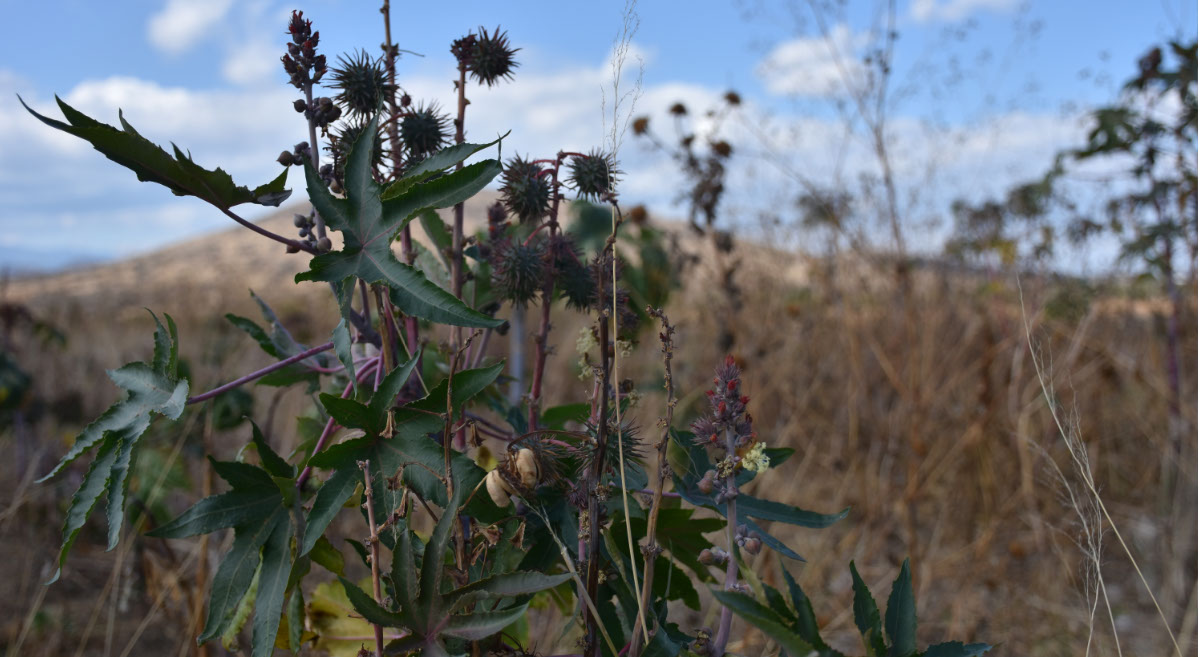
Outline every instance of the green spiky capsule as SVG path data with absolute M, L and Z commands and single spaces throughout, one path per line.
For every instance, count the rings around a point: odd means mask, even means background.
M 500 31 L 499 27 L 490 34 L 481 26 L 471 46 L 470 56 L 467 62 L 467 70 L 478 83 L 492 86 L 502 80 L 512 80 L 513 70 L 519 65 L 513 56 L 518 49 L 511 48 L 506 33 Z
M 419 160 L 435 152 L 448 142 L 449 137 L 448 126 L 449 121 L 447 117 L 439 113 L 439 109 L 436 103 L 431 103 L 427 105 L 422 104 L 402 117 L 400 121 L 399 131 L 402 139 L 408 148 L 413 159 Z
M 544 243 L 537 241 L 527 245 L 520 241 L 506 242 L 497 244 L 492 257 L 492 276 L 494 282 L 503 296 L 516 303 L 527 303 L 535 297 L 541 287 L 545 271 L 545 252 Z
M 380 60 L 373 59 L 364 51 L 360 50 L 351 57 L 339 56 L 339 65 L 332 70 L 333 82 L 331 86 L 339 91 L 336 97 L 337 102 L 348 110 L 351 115 L 362 117 L 374 114 L 378 107 L 390 96 L 392 89 Z
M 571 158 L 568 167 L 568 182 L 582 198 L 589 199 L 601 200 L 613 190 L 619 173 L 616 163 L 611 157 L 597 150 L 593 150 L 584 156 L 578 156 Z
M 551 200 L 551 185 L 546 176 L 542 175 L 543 167 L 532 161 L 527 161 L 518 156 L 509 160 L 502 175 L 502 185 L 500 189 L 505 207 L 522 222 L 538 219 L 549 211 Z

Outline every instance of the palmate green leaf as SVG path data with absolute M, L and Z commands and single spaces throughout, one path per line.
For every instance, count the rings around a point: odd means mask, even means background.
M 178 538 L 216 531 L 228 527 L 234 530 L 234 543 L 218 567 L 211 587 L 206 625 L 198 640 L 198 644 L 227 634 L 238 621 L 238 608 L 249 603 L 245 599 L 256 573 L 258 585 L 252 602 L 254 610 L 252 641 L 252 656 L 263 657 L 272 654 L 288 589 L 289 578 L 294 564 L 292 538 L 296 530 L 288 505 L 294 480 L 245 463 L 215 461 L 210 458 L 213 468 L 233 488 L 229 492 L 205 498 L 173 520 L 151 532 L 152 537 Z M 255 441 L 273 469 L 293 469 L 261 442 L 261 433 L 256 432 Z
M 453 604 L 462 596 L 482 594 L 486 597 L 511 597 L 519 595 L 536 593 L 554 587 L 571 578 L 569 573 L 557 574 L 553 575 L 527 571 L 519 571 L 492 576 L 473 582 L 446 595 L 447 604 Z
M 147 536 L 159 538 L 182 538 L 205 534 L 240 525 L 269 516 L 281 502 L 275 496 L 256 491 L 239 491 L 235 490 L 202 499 L 175 519 L 148 532 Z
M 278 206 L 291 195 L 291 191 L 285 189 L 287 169 L 271 182 L 251 190 L 246 187 L 236 185 L 228 173 L 220 169 L 209 171 L 195 164 L 189 156 L 174 146 L 175 157 L 142 136 L 120 115 L 123 130 L 94 120 L 73 108 L 56 96 L 57 103 L 68 123 L 46 117 L 34 111 L 19 98 L 25 109 L 45 124 L 91 143 L 93 147 L 111 160 L 133 171 L 141 181 L 162 184 L 178 196 L 194 196 L 224 210 L 246 202 L 269 206 Z
M 850 567 L 853 580 L 854 599 L 853 608 L 855 624 L 862 636 L 864 644 L 869 654 L 875 657 L 884 657 L 886 653 L 880 616 L 877 605 L 868 588 L 860 576 L 852 560 Z
M 118 543 L 125 515 L 125 499 L 129 482 L 128 476 L 140 439 L 151 423 L 153 413 L 176 419 L 182 414 L 188 394 L 188 381 L 173 378 L 177 363 L 176 332 L 174 323 L 168 315 L 168 329 L 151 313 L 156 325 L 154 354 L 151 364 L 136 362 L 108 372 L 111 380 L 126 391 L 126 398 L 114 404 L 80 433 L 74 444 L 56 466 L 38 481 L 44 481 L 54 476 L 79 457 L 99 445 L 96 456 L 69 505 L 62 532 L 63 539 L 56 571 L 49 582 L 57 580 L 71 548 L 84 524 L 102 495 L 108 496 L 107 520 L 108 524 L 107 541 L 109 551 Z
M 307 523 L 306 540 L 300 554 L 306 553 L 321 532 L 363 479 L 357 462 L 365 460 L 370 462 L 372 483 L 377 503 L 385 499 L 387 479 L 403 468 L 403 483 L 424 499 L 444 507 L 446 503 L 445 484 L 432 473 L 444 470 L 443 447 L 426 436 L 443 428 L 448 384 L 443 379 L 425 398 L 393 411 L 393 436 L 389 439 L 373 433 L 332 446 L 310 458 L 309 465 L 335 471 L 317 493 Z M 339 415 L 364 427 L 373 427 L 386 413 L 377 414 L 384 406 L 378 399 L 392 400 L 394 396 L 387 391 L 404 378 L 400 373 L 390 382 L 386 377 L 372 403 L 376 410 L 353 400 L 340 400 L 327 409 L 335 418 Z M 505 365 L 501 362 L 489 367 L 463 371 L 454 375 L 453 402 L 456 412 L 469 400 L 494 382 Z M 457 486 L 472 490 L 487 474 L 468 457 L 456 452 L 451 459 Z M 469 508 L 472 516 L 486 522 L 498 512 L 480 496 L 475 496 Z M 323 396 L 322 401 L 332 401 L 331 396 Z
M 917 653 L 916 631 L 917 627 L 916 606 L 912 588 L 912 577 L 908 558 L 905 559 L 900 572 L 893 584 L 892 590 L 888 600 L 884 621 L 885 629 L 889 640 L 888 657 L 910 657 Z
M 472 155 L 480 151 L 500 143 L 510 133 L 506 133 L 494 141 L 484 144 L 461 143 L 447 147 L 423 160 L 404 174 L 400 179 L 390 185 L 383 193 L 382 197 L 386 200 L 400 195 L 415 185 L 464 161 Z
M 771 609 L 761 604 L 749 595 L 737 592 L 714 590 L 713 594 L 722 605 L 728 608 L 776 642 L 792 657 L 800 657 L 809 654 L 813 649 L 794 631 L 789 626 L 788 622 Z
M 289 464 L 270 447 L 257 424 L 251 421 L 252 429 L 252 442 L 258 454 L 264 469 L 272 476 L 290 478 L 296 476 L 295 467 Z
M 364 619 L 373 624 L 385 627 L 402 627 L 403 621 L 399 615 L 388 611 L 382 607 L 369 595 L 354 583 L 344 577 L 338 577 L 345 590 L 348 599 L 356 610 Z
M 811 603 L 807 596 L 789 572 L 781 565 L 781 569 L 787 584 L 794 612 L 794 618 L 793 627 L 802 638 L 816 649 L 822 655 L 841 655 L 836 651 L 832 650 L 819 635 L 819 629 Z
M 280 625 L 289 576 L 293 563 L 291 551 L 292 526 L 288 518 L 277 523 L 262 549 L 262 558 L 258 591 L 255 607 L 252 638 L 252 657 L 268 657 L 274 654 L 274 648 Z
M 310 199 L 329 227 L 343 233 L 343 250 L 318 255 L 311 260 L 309 270 L 296 275 L 296 281 L 326 281 L 341 285 L 339 301 L 345 316 L 356 278 L 371 283 L 387 283 L 393 303 L 404 313 L 439 323 L 471 327 L 497 327 L 503 322 L 476 311 L 426 278 L 417 270 L 398 261 L 391 249 L 391 241 L 396 233 L 423 210 L 448 207 L 468 199 L 486 186 L 502 170 L 497 160 L 485 160 L 435 179 L 414 185 L 395 196 L 381 199 L 381 188 L 371 175 L 371 158 L 374 141 L 360 137 L 351 149 L 345 168 L 346 199 L 335 198 L 309 163 L 304 166 Z M 375 134 L 376 117 L 362 134 Z
M 250 294 L 259 307 L 267 328 L 263 328 L 251 319 L 230 313 L 224 315 L 229 322 L 246 333 L 257 342 L 263 351 L 277 360 L 282 360 L 307 350 L 309 346 L 298 342 L 282 324 L 273 310 L 265 301 L 251 290 Z M 272 373 L 259 379 L 255 384 L 270 386 L 288 386 L 300 381 L 317 382 L 319 375 L 315 372 L 306 368 L 306 364 L 320 366 L 328 366 L 325 354 L 317 354 L 307 359 Z
M 309 554 L 313 562 L 317 563 L 332 573 L 340 576 L 344 574 L 345 562 L 342 554 L 324 535 L 320 535 Z
M 506 610 L 498 611 L 478 611 L 470 614 L 452 615 L 440 633 L 450 636 L 471 641 L 482 640 L 495 634 L 519 619 L 526 613 L 528 604 L 523 604 Z

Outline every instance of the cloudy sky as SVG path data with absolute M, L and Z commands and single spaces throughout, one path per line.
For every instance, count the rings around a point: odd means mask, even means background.
M 112 3 L 81 0 L 38 2 L 4 2 L 9 27 L 0 48 L 0 265 L 58 267 L 71 261 L 114 259 L 225 227 L 229 219 L 195 199 L 175 197 L 162 187 L 142 183 L 80 141 L 38 123 L 18 105 L 17 93 L 37 110 L 57 118 L 54 94 L 96 119 L 115 124 L 118 110 L 144 135 L 161 144 L 176 142 L 205 167 L 223 166 L 240 184 L 259 185 L 278 174 L 277 154 L 306 137 L 304 120 L 290 108 L 298 92 L 286 84 L 280 61 L 290 9 L 301 8 L 321 33 L 321 50 L 330 57 L 362 47 L 378 54 L 383 24 L 375 1 L 311 0 L 301 6 L 272 0 L 158 0 Z M 1056 150 L 1079 142 L 1086 109 L 1112 100 L 1147 48 L 1174 38 L 1196 38 L 1196 3 L 1174 0 L 1147 3 L 1087 0 L 898 0 L 894 27 L 897 37 L 888 105 L 888 141 L 907 208 L 915 221 L 934 220 L 953 197 L 981 198 L 1043 171 Z M 634 115 L 647 114 L 664 137 L 675 134 L 666 107 L 684 101 L 705 128 L 703 112 L 734 88 L 746 102 L 720 129 L 734 143 L 728 221 L 748 224 L 767 210 L 783 215 L 804 183 L 852 188 L 879 171 L 862 123 L 856 121 L 847 86 L 862 84 L 869 74 L 863 60 L 887 30 L 881 2 L 851 0 L 846 9 L 823 10 L 824 2 L 648 0 L 635 6 L 638 22 L 622 81 L 623 92 L 642 76 Z M 453 106 L 451 40 L 479 26 L 506 29 L 522 63 L 513 82 L 490 89 L 469 89 L 468 138 L 480 142 L 512 129 L 504 151 L 545 156 L 604 144 L 612 113 L 613 47 L 621 29 L 625 2 L 458 1 L 451 3 L 394 2 L 393 35 L 400 47 L 424 56 L 404 55 L 398 67 L 402 85 L 413 97 Z M 674 217 L 685 214 L 677 199 L 679 179 L 664 158 L 630 135 L 620 145 L 624 200 Z M 303 200 L 302 177 L 293 168 L 290 185 Z

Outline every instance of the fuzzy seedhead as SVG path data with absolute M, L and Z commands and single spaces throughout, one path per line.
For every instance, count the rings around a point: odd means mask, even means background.
M 538 219 L 546 214 L 550 209 L 552 193 L 550 182 L 543 173 L 543 168 L 535 162 L 516 156 L 509 160 L 501 176 L 502 184 L 500 189 L 505 207 L 523 223 Z
M 409 150 L 412 160 L 420 160 L 437 151 L 449 141 L 449 118 L 441 112 L 436 102 L 427 105 L 422 104 L 407 113 L 401 118 L 399 128 L 400 135 Z
M 364 117 L 374 114 L 384 101 L 391 96 L 393 89 L 389 82 L 381 61 L 370 57 L 365 51 L 361 50 L 349 57 L 339 55 L 338 66 L 332 69 L 333 82 L 331 86 L 339 91 L 336 97 L 337 102 L 353 116 Z
M 614 191 L 616 182 L 620 173 L 613 157 L 598 150 L 593 150 L 586 155 L 572 157 L 568 166 L 568 183 L 583 199 L 602 200 Z

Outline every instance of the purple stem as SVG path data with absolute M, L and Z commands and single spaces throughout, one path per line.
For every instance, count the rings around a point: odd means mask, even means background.
M 737 486 L 735 474 L 731 468 L 726 480 L 726 487 L 728 554 L 725 577 L 723 588 L 726 592 L 732 590 L 738 579 L 738 568 L 735 554 L 736 544 L 735 538 L 737 523 L 737 512 L 736 508 Z M 710 652 L 711 657 L 721 657 L 725 652 L 725 648 L 729 639 L 731 630 L 733 613 L 731 608 L 723 605 L 720 620 L 719 627 Z M 737 453 L 732 431 L 726 428 L 725 433 L 727 454 L 731 456 Z
M 187 399 L 186 404 L 192 404 L 207 400 L 292 364 L 328 350 L 334 347 L 332 341 L 310 349 L 246 375 L 240 378 L 201 394 Z
M 286 245 L 311 254 L 317 254 L 316 250 L 306 243 L 284 237 L 263 228 L 246 220 L 227 209 L 222 209 L 222 212 L 239 224 L 265 237 Z

